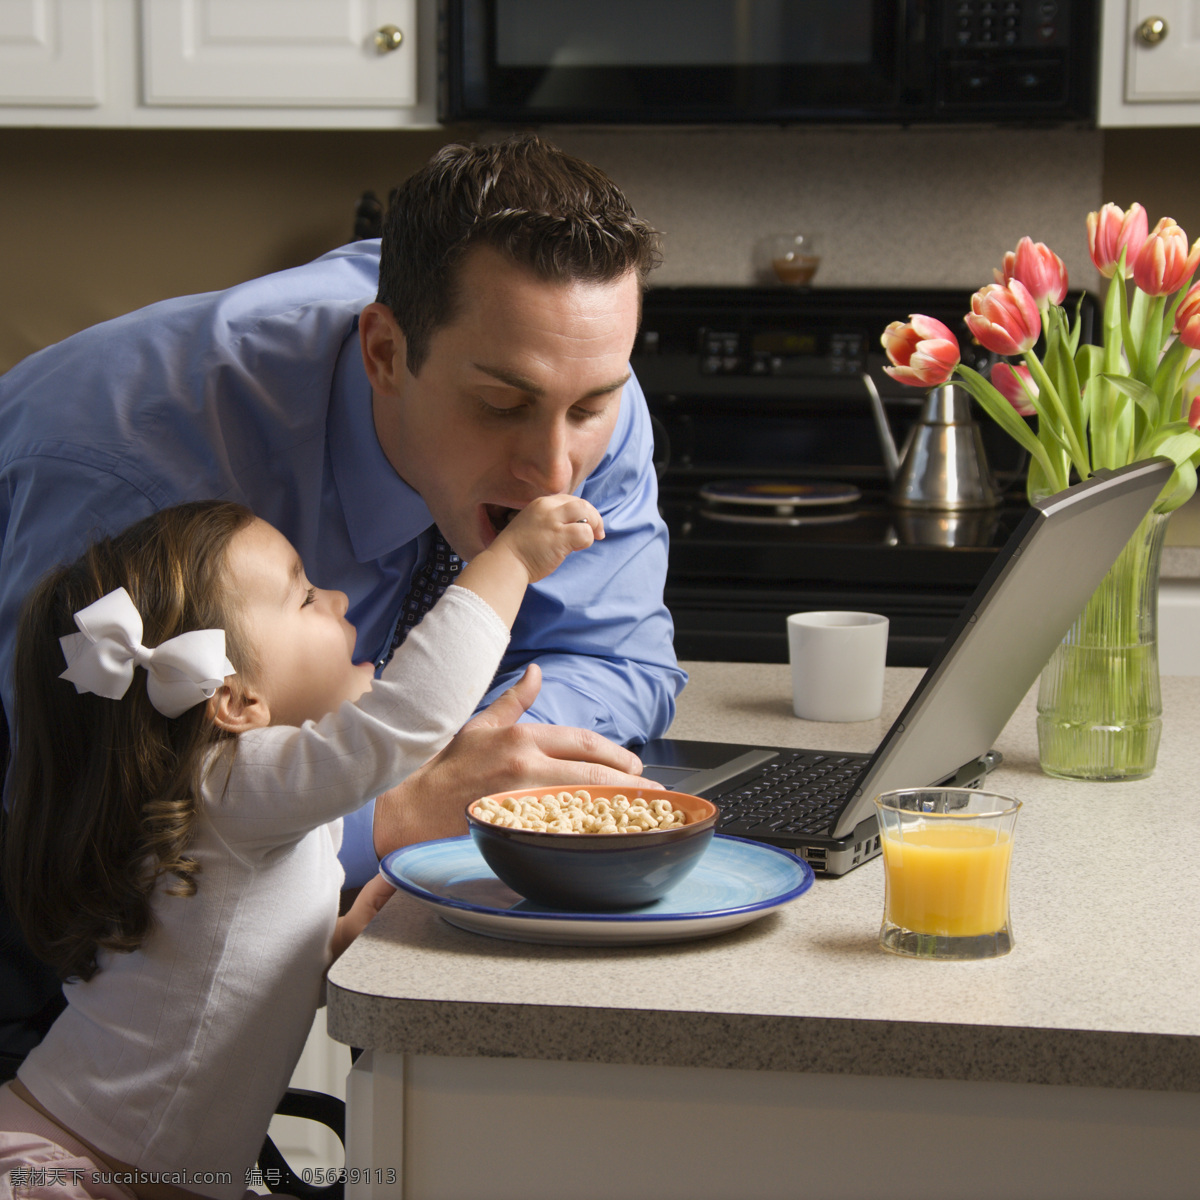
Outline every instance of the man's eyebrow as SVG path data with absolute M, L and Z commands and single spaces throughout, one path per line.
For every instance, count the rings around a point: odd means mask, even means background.
M 510 387 L 536 397 L 544 396 L 545 389 L 528 378 L 500 367 L 493 367 L 472 361 L 472 366 L 479 371 Z M 632 376 L 627 371 L 623 376 L 609 384 L 599 386 L 585 393 L 578 399 L 587 399 L 610 394 L 623 388 Z

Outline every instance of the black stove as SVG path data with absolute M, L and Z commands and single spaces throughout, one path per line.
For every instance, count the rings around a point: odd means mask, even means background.
M 926 667 L 1025 509 L 1022 452 L 983 413 L 975 413 L 1002 500 L 995 508 L 949 512 L 903 509 L 889 503 L 889 481 L 863 375 L 869 375 L 880 394 L 899 445 L 925 396 L 888 378 L 879 337 L 888 323 L 919 311 L 943 321 L 958 334 L 966 362 L 985 373 L 995 359 L 972 342 L 961 317 L 969 311 L 970 292 L 934 290 L 870 289 L 661 288 L 648 290 L 633 364 L 654 419 L 660 475 L 660 505 L 672 538 L 665 597 L 676 625 L 675 650 L 681 659 L 786 662 L 785 616 L 796 611 L 830 608 L 873 611 L 890 617 L 889 664 Z

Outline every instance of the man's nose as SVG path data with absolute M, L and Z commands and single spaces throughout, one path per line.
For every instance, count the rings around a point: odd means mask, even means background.
M 546 430 L 542 429 L 518 446 L 513 458 L 513 473 L 523 482 L 531 484 L 542 494 L 552 494 L 570 491 L 573 480 L 573 469 L 568 440 L 561 429 Z

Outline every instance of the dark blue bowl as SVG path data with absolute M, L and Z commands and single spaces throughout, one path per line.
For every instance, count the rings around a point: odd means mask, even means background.
M 512 890 L 539 905 L 570 911 L 618 911 L 644 906 L 664 896 L 692 870 L 711 841 L 719 813 L 715 805 L 699 797 L 664 790 L 584 786 L 594 799 L 623 795 L 630 799 L 665 799 L 688 815 L 688 823 L 678 828 L 623 834 L 583 834 L 542 832 L 497 826 L 474 815 L 474 801 L 466 810 L 471 836 L 489 868 Z M 483 798 L 497 800 L 580 790 L 582 784 L 512 790 Z

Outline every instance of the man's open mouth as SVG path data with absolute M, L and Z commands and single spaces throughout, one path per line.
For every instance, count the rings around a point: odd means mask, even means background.
M 491 504 L 485 504 L 483 507 L 488 520 L 496 534 L 503 531 L 520 509 Z

